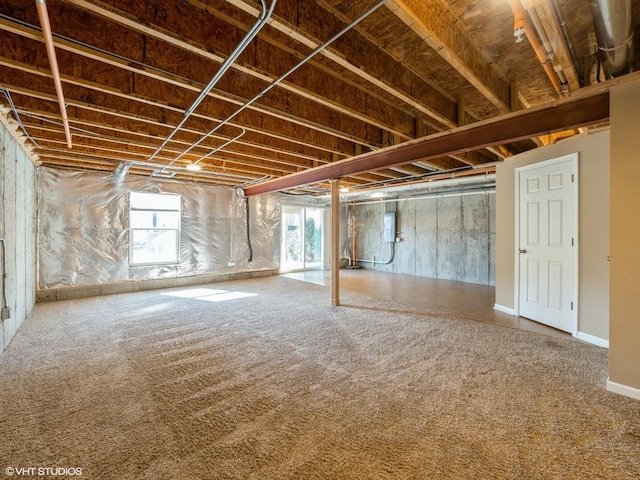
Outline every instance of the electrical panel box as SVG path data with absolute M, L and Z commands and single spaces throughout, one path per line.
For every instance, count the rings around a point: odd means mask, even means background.
M 385 213 L 384 218 L 384 242 L 395 242 L 396 236 L 396 213 Z

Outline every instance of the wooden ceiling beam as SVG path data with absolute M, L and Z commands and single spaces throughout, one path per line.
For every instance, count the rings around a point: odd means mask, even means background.
M 209 165 L 216 167 L 225 168 L 230 171 L 245 172 L 259 176 L 268 175 L 272 177 L 277 177 L 299 171 L 299 165 L 292 164 L 288 165 L 276 164 L 272 162 L 252 162 L 232 151 L 220 151 L 215 156 L 200 162 L 205 168 Z M 150 151 L 156 148 L 152 145 L 133 145 L 126 142 L 114 140 L 101 140 L 74 132 L 76 143 L 73 154 L 84 153 L 94 154 L 103 151 L 109 154 L 116 153 L 122 156 L 122 160 L 128 160 L 145 163 Z M 25 126 L 32 132 L 32 137 L 42 146 L 64 154 L 65 150 L 57 148 L 65 144 L 64 133 L 60 128 L 41 128 L 25 122 Z M 385 177 L 370 174 L 359 176 L 350 177 L 350 182 L 354 184 L 363 184 L 378 181 Z M 194 159 L 186 158 L 177 168 L 197 159 L 197 155 Z M 171 158 L 157 156 L 161 164 L 163 159 L 168 162 Z M 37 131 L 45 131 L 49 133 L 48 137 L 38 134 Z M 49 142 L 55 145 L 49 148 Z M 53 138 L 50 133 L 56 134 Z
M 503 113 L 510 111 L 509 81 L 498 69 L 480 46 L 474 40 L 471 34 L 444 3 L 439 0 L 388 0 L 387 5 L 390 10 L 437 52 L 457 71 L 464 77 L 484 96 Z
M 365 51 L 360 51 L 361 58 L 348 58 L 335 44 L 322 51 L 320 55 L 372 85 L 391 95 L 405 104 L 429 117 L 439 125 L 449 127 L 455 126 L 455 115 L 456 109 L 455 102 L 443 94 L 426 80 L 413 74 L 413 79 L 405 79 L 391 78 L 390 72 L 405 71 L 406 67 L 389 55 L 377 48 L 372 48 Z M 310 35 L 302 31 L 298 26 L 288 22 L 276 13 L 269 21 L 269 26 L 302 44 L 310 49 L 315 49 L 322 43 L 322 39 L 315 39 Z M 259 11 L 255 6 L 242 0 L 226 0 L 231 4 L 254 17 L 258 15 Z M 214 9 L 200 0 L 184 0 L 195 6 L 212 11 Z M 381 70 L 371 71 L 372 65 L 381 65 L 385 67 L 386 71 Z M 326 25 L 332 19 L 323 16 L 323 22 L 317 22 L 322 25 Z M 315 15 L 309 15 L 310 18 L 316 18 L 325 12 L 317 10 Z M 305 4 L 305 11 L 314 8 L 311 3 Z M 281 11 L 296 11 L 289 8 L 282 7 Z
M 46 154 L 41 157 L 43 164 L 48 163 L 48 159 L 75 161 L 79 164 L 87 162 L 101 162 L 106 166 L 110 164 L 114 167 L 119 163 L 123 161 L 128 161 L 137 162 L 137 160 L 127 155 L 108 155 L 101 153 L 88 151 L 80 152 L 74 155 L 71 151 L 60 149 L 49 149 Z M 255 180 L 263 177 L 266 175 L 257 175 L 251 172 L 241 171 L 237 173 L 220 171 L 220 169 L 213 166 L 209 166 L 200 172 L 205 175 L 216 175 L 229 179 L 233 178 L 245 181 Z M 135 163 L 138 168 L 148 168 L 151 170 L 162 168 L 157 164 L 153 164 Z M 186 170 L 175 168 L 180 173 L 185 173 Z
M 100 102 L 80 100 L 87 97 L 86 93 L 67 88 L 67 107 L 74 107 L 110 113 L 125 120 L 142 121 L 165 130 L 178 122 L 180 109 L 162 104 L 152 100 L 133 95 L 106 93 L 103 88 L 97 91 L 105 95 L 100 97 Z M 342 153 L 334 139 L 332 146 L 327 143 L 332 141 L 329 137 L 324 145 L 319 143 L 320 137 L 315 137 L 316 143 L 306 142 L 299 140 L 301 133 L 291 129 L 288 136 L 285 131 L 278 133 L 274 130 L 269 131 L 245 126 L 248 132 L 263 135 L 282 142 L 292 143 L 330 153 Z M 52 100 L 52 95 L 40 93 L 51 88 L 47 84 L 37 91 L 25 87 L 28 85 L 33 88 L 37 83 L 35 78 L 24 79 L 20 84 L 8 84 L 8 77 L 4 77 L 0 69 L 0 81 L 8 90 L 48 101 Z M 193 114 L 194 119 L 203 121 L 197 131 L 192 128 L 183 129 L 199 136 L 209 129 L 211 124 L 215 124 L 219 119 L 199 114 Z M 237 127 L 228 136 L 236 134 L 241 127 L 230 123 L 230 127 Z M 17 75 L 4 72 L 10 76 L 13 81 L 20 81 Z M 83 84 L 82 87 L 91 89 L 90 85 Z M 296 149 L 291 148 L 292 153 Z M 322 158 L 321 155 L 314 158 Z M 191 121 L 189 125 L 195 124 Z
M 246 171 L 262 175 L 281 176 L 299 171 L 300 163 L 291 162 L 273 161 L 267 158 L 261 159 L 259 163 L 255 162 L 255 156 L 230 149 L 218 152 L 215 156 L 205 161 L 209 163 L 227 162 L 229 166 L 237 165 Z M 97 150 L 127 154 L 139 155 L 134 159 L 141 162 L 145 161 L 149 153 L 156 149 L 154 144 L 133 144 L 125 139 L 115 138 L 98 138 L 74 130 L 74 138 L 77 147 L 87 147 Z M 27 120 L 22 121 L 37 142 L 46 147 L 48 141 L 60 145 L 64 143 L 64 132 L 58 127 L 45 126 L 33 123 Z M 378 175 L 366 174 L 350 177 L 350 182 L 354 184 L 363 184 L 378 181 L 385 178 Z M 37 132 L 41 131 L 48 132 L 48 138 Z M 160 160 L 164 159 L 168 162 L 172 159 L 159 156 Z M 168 148 L 176 153 L 182 151 L 174 148 Z M 135 154 L 136 151 L 144 152 L 141 154 Z M 199 156 L 195 156 L 192 160 L 197 160 Z
M 237 163 L 232 157 L 226 156 L 219 156 L 221 157 L 210 158 L 199 163 L 205 170 L 210 167 L 215 168 L 224 168 L 230 172 L 245 173 L 259 177 L 266 175 L 273 177 L 278 177 L 288 173 L 295 173 L 294 169 L 286 170 L 275 170 L 261 166 L 256 164 L 248 165 L 244 163 Z M 74 148 L 74 154 L 103 155 L 107 158 L 111 158 L 115 154 L 124 161 L 132 161 L 142 163 L 146 163 L 149 151 L 133 151 L 129 149 L 118 146 L 114 147 L 107 144 L 95 145 L 89 144 L 85 141 Z M 48 148 L 47 153 L 56 152 L 62 155 L 66 151 L 61 148 L 63 145 L 59 139 L 45 138 L 34 136 L 38 143 Z M 176 168 L 183 168 L 186 164 L 191 163 L 188 159 L 180 164 L 175 164 Z M 171 159 L 158 156 L 159 164 L 164 164 L 163 160 L 170 161 Z M 158 168 L 157 162 L 154 167 Z
M 155 145 L 146 143 L 144 144 L 140 143 L 134 144 L 129 141 L 122 139 L 114 139 L 96 138 L 96 137 L 74 131 L 74 138 L 78 140 L 78 145 L 92 148 L 125 153 L 140 152 L 137 154 L 143 156 L 140 161 L 146 160 L 151 152 L 155 151 Z M 291 161 L 289 164 L 272 162 L 262 158 L 259 163 L 246 160 L 243 155 L 233 151 L 220 151 L 213 159 L 217 159 L 230 161 L 236 164 L 245 166 L 250 169 L 253 168 L 268 169 L 272 172 L 278 172 L 279 176 L 283 174 L 293 173 L 298 171 L 299 164 L 295 164 Z M 59 138 L 52 137 L 51 134 L 60 135 L 60 128 L 46 127 L 23 121 L 33 137 L 41 144 L 46 144 L 46 140 L 59 143 Z M 36 132 L 41 131 L 47 132 L 50 136 L 46 137 Z M 170 148 L 166 150 L 177 153 L 181 150 L 174 148 Z M 173 158 L 163 157 L 159 155 L 157 158 L 169 161 Z M 199 159 L 197 154 L 190 159 L 193 161 Z M 187 160 L 191 157 L 186 156 Z
M 198 40 L 180 38 L 176 33 L 165 29 L 157 25 L 141 23 L 139 19 L 133 15 L 97 0 L 64 0 L 64 2 L 145 35 L 215 63 L 215 69 L 226 59 L 225 55 L 214 52 Z M 314 103 L 379 128 L 393 129 L 395 133 L 411 139 L 408 132 L 395 128 L 403 123 L 391 124 L 376 118 L 376 113 L 383 111 L 387 112 L 394 107 L 390 105 L 383 109 L 370 109 L 366 114 L 354 106 L 349 108 L 354 96 L 360 96 L 354 92 L 345 96 L 343 91 L 346 87 L 343 83 L 341 88 L 326 89 L 326 83 L 332 80 L 321 75 L 312 75 L 308 74 L 304 76 L 304 83 L 313 82 L 313 87 L 303 87 L 288 79 L 279 84 L 278 88 L 312 101 Z M 264 86 L 269 84 L 278 76 L 264 70 L 263 66 L 249 65 L 239 62 L 232 64 L 232 69 L 249 78 L 256 79 L 264 82 Z M 195 20 L 191 18 L 179 16 L 171 20 L 178 25 L 174 27 L 184 31 L 195 31 L 191 26 Z M 259 48 L 273 48 L 272 52 L 268 52 L 264 55 L 266 59 L 283 54 L 266 43 Z M 202 10 L 193 9 L 195 14 L 202 14 Z M 272 65 L 276 65 L 283 62 L 277 61 Z M 294 56 L 288 61 L 297 60 Z M 412 122 L 406 121 L 407 126 Z
M 106 119 L 98 122 L 96 115 L 108 115 L 108 113 L 89 110 L 77 110 L 75 119 L 69 119 L 74 126 L 74 136 L 82 136 L 81 132 L 87 128 L 94 129 L 91 133 L 95 133 L 94 138 L 105 138 L 111 141 L 119 141 L 147 145 L 155 147 L 156 143 L 144 143 L 148 140 L 156 141 L 162 139 L 162 135 L 152 134 L 130 128 L 123 128 Z M 237 155 L 242 155 L 249 158 L 297 167 L 303 165 L 311 167 L 315 163 L 328 163 L 329 161 L 315 156 L 307 155 L 301 152 L 293 152 L 240 139 L 231 147 Z M 184 150 L 171 145 L 187 147 L 201 135 L 199 131 L 192 131 L 193 134 L 190 139 L 186 138 L 185 131 L 180 135 L 175 136 L 166 148 L 170 151 L 179 152 Z M 54 114 L 40 110 L 32 110 L 28 111 L 19 107 L 18 112 L 25 115 L 31 115 L 53 121 L 57 118 Z M 43 126 L 29 121 L 27 117 L 22 120 L 29 128 L 43 128 Z M 202 150 L 207 151 L 216 147 L 210 142 L 203 145 Z M 211 141 L 225 141 L 228 139 L 221 136 L 212 136 Z M 85 113 L 81 117 L 77 116 L 80 112 Z
M 430 172 L 430 170 L 408 163 L 410 164 L 405 164 L 393 167 L 390 169 L 398 171 L 409 176 L 421 176 L 426 174 Z
M 72 169 L 76 171 L 81 170 L 86 171 L 101 172 L 111 174 L 116 166 L 112 163 L 88 158 L 81 164 L 76 160 L 70 160 L 52 155 L 47 161 L 47 165 L 58 168 L 65 168 Z M 194 174 L 186 170 L 176 174 L 172 179 L 178 180 L 193 181 L 208 184 L 234 187 L 242 183 L 226 178 L 209 176 Z M 133 165 L 129 171 L 129 175 L 141 175 L 148 176 L 156 169 L 137 165 Z
M 87 110 L 80 110 L 86 114 L 81 118 L 70 117 L 73 126 L 74 134 L 78 139 L 87 138 L 99 139 L 107 135 L 106 142 L 113 142 L 130 143 L 134 145 L 152 150 L 155 148 L 155 144 L 147 142 L 143 139 L 157 139 L 161 137 L 142 132 L 140 128 L 120 128 L 112 121 L 95 122 L 85 115 L 88 113 L 107 114 L 110 112 Z M 248 166 L 254 165 L 269 168 L 284 168 L 284 173 L 299 171 L 300 167 L 308 168 L 315 162 L 319 161 L 318 157 L 306 157 L 308 163 L 302 164 L 303 157 L 293 152 L 289 152 L 267 148 L 263 145 L 252 144 L 247 142 L 237 142 L 226 148 L 225 153 L 249 159 L 242 162 Z M 396 177 L 384 172 L 373 174 L 366 174 L 354 176 L 352 180 L 355 183 L 377 181 L 381 179 Z M 200 133 L 195 131 L 196 135 L 189 141 L 176 136 L 166 148 L 167 151 L 178 153 L 185 150 L 177 147 L 177 145 L 188 146 Z M 56 114 L 40 111 L 27 112 L 20 109 L 21 114 L 33 114 L 37 117 L 56 120 Z M 89 127 L 106 131 L 97 137 L 77 132 L 76 128 L 84 129 Z M 52 129 L 29 120 L 26 116 L 23 121 L 29 130 L 47 128 Z M 198 158 L 198 152 L 208 152 L 217 145 L 209 143 L 195 150 L 194 160 Z M 110 135 L 113 132 L 127 135 L 123 138 Z M 267 152 L 278 156 L 266 156 Z M 328 163 L 328 160 L 320 160 L 321 163 Z M 261 155 L 261 150 L 267 150 Z
M 63 82 L 140 102 L 152 104 L 178 112 L 183 112 L 189 106 L 186 104 L 178 106 L 180 99 L 176 94 L 175 89 L 172 93 L 172 103 L 150 99 L 159 97 L 166 98 L 168 96 L 159 94 L 154 97 L 154 93 L 166 88 L 169 84 L 165 83 L 158 84 L 156 80 L 151 80 L 144 76 L 124 83 L 113 80 L 114 86 L 108 86 L 106 80 L 104 85 L 92 80 L 80 78 L 76 76 L 62 75 Z M 370 148 L 375 148 L 376 144 L 364 141 L 355 131 L 348 133 L 348 125 L 341 122 L 342 130 L 326 126 L 330 123 L 336 123 L 336 117 L 323 119 L 317 112 L 314 121 L 294 115 L 280 112 L 273 108 L 262 106 L 257 106 L 248 110 L 254 111 L 255 124 L 263 123 L 265 115 L 277 122 L 285 122 L 333 137 L 340 138 L 348 142 L 359 143 Z M 46 67 L 22 62 L 16 59 L 0 57 L 0 65 L 19 70 L 32 74 L 50 78 L 50 73 Z M 214 113 L 205 111 L 207 106 L 206 101 L 199 110 L 192 115 L 196 118 L 200 118 L 210 121 L 219 121 L 221 116 L 214 117 Z M 226 105 L 231 104 L 227 110 L 231 111 L 238 105 L 242 105 L 242 101 L 231 101 L 225 96 L 217 95 L 217 100 L 223 100 Z M 125 89 L 131 84 L 135 84 L 136 94 L 128 93 Z M 356 126 L 363 132 L 367 129 L 363 125 Z M 248 112 L 243 112 L 244 118 L 252 114 Z M 237 118 L 235 122 L 230 122 L 231 125 L 237 125 Z M 171 85 L 175 86 L 175 81 Z
M 67 101 L 70 114 L 70 120 L 73 124 L 74 118 L 70 108 L 77 108 L 92 111 L 96 113 L 108 114 L 118 119 L 112 119 L 110 123 L 115 123 L 119 124 L 129 121 L 141 122 L 149 125 L 166 129 L 170 126 L 171 122 L 167 126 L 167 120 L 156 117 L 156 119 L 146 116 L 144 112 L 134 114 L 129 112 L 125 112 L 125 109 L 131 107 L 131 102 L 114 105 L 106 106 L 107 103 L 104 98 L 99 107 L 92 103 L 85 102 L 75 99 L 73 90 L 67 89 Z M 5 88 L 18 93 L 42 100 L 52 102 L 56 101 L 54 95 L 50 94 L 45 94 L 22 87 L 18 86 L 5 84 Z M 387 170 L 383 170 L 375 174 L 384 178 L 398 178 L 398 173 Z M 198 138 L 201 134 L 200 131 L 192 131 Z M 133 127 L 132 125 L 131 130 L 140 130 L 140 127 Z M 281 138 L 284 142 L 290 140 L 284 136 Z M 306 168 L 310 165 L 299 165 Z M 295 155 L 295 152 L 291 151 L 291 155 Z M 216 147 L 212 145 L 211 148 Z

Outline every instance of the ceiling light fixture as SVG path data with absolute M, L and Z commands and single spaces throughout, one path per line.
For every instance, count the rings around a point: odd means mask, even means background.
M 195 163 L 191 163 L 186 165 L 186 169 L 190 171 L 200 171 L 202 167 L 199 164 Z

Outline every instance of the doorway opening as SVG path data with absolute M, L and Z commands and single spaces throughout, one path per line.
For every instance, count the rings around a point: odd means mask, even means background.
M 322 269 L 324 265 L 324 221 L 325 211 L 321 208 L 314 208 L 290 206 L 282 206 L 282 235 L 280 272 L 287 272 Z

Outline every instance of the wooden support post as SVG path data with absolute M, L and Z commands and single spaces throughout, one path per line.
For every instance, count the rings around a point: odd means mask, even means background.
M 340 306 L 339 295 L 339 279 L 340 257 L 340 200 L 339 196 L 340 180 L 336 178 L 331 179 L 331 269 L 330 286 L 331 306 Z
M 462 126 L 467 124 L 465 100 L 464 102 L 463 98 L 459 98 L 457 104 L 457 124 L 458 126 Z
M 415 136 L 416 138 L 420 138 L 428 135 L 428 130 L 427 125 L 424 119 L 424 115 L 420 114 L 417 114 L 415 120 Z
M 516 80 L 512 80 L 510 87 L 510 108 L 512 112 L 520 109 L 519 94 L 518 84 Z
M 584 87 L 590 86 L 591 82 L 591 73 L 593 66 L 594 57 L 591 55 L 585 55 L 583 58 L 583 69 Z

